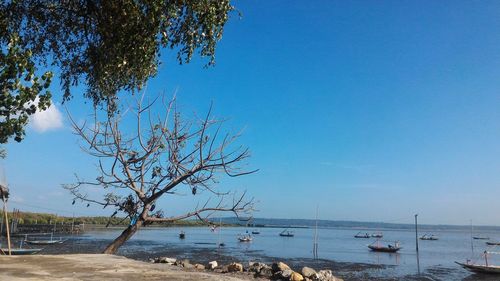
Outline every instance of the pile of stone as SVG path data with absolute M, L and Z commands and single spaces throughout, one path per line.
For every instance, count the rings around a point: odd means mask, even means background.
M 309 267 L 303 267 L 300 272 L 296 272 L 283 262 L 276 262 L 271 265 L 258 262 L 250 262 L 246 267 L 239 263 L 234 262 L 227 265 L 220 265 L 215 261 L 210 261 L 207 265 L 197 264 L 191 264 L 188 259 L 178 260 L 174 258 L 160 257 L 149 261 L 156 263 L 164 263 L 188 269 L 199 270 L 209 270 L 218 273 L 251 273 L 254 277 L 265 278 L 271 280 L 306 281 L 342 281 L 342 279 L 334 276 L 331 270 L 323 270 L 317 271 Z

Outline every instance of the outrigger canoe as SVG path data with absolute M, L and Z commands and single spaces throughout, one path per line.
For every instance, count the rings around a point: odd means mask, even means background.
M 456 262 L 454 262 L 466 269 L 472 272 L 480 273 L 499 274 L 500 274 L 500 266 L 492 265 L 485 265 L 471 264 Z
M 30 255 L 35 254 L 43 250 L 44 249 L 38 248 L 40 249 L 11 249 L 11 255 Z M 2 248 L 0 251 L 1 251 L 7 255 L 8 255 L 8 249 L 6 248 Z
M 67 240 L 58 239 L 60 240 L 24 240 L 24 242 L 29 244 L 36 245 L 48 245 L 61 244 L 65 242 Z

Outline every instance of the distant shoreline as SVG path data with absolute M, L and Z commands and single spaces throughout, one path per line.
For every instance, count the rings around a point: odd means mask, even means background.
M 126 218 L 98 216 L 78 217 L 72 217 L 60 216 L 53 214 L 26 212 L 21 212 L 14 214 L 9 211 L 9 218 L 20 225 L 51 225 L 55 224 L 60 225 L 67 225 L 72 224 L 76 225 L 83 224 L 90 227 L 92 225 L 100 227 L 106 226 L 111 229 L 120 228 L 129 224 L 129 220 Z M 244 221 L 234 217 L 210 218 L 211 223 L 216 225 L 220 223 L 224 226 L 260 228 L 314 228 L 316 225 L 316 220 L 310 219 L 287 219 L 265 218 L 246 218 Z M 414 229 L 414 224 L 404 223 L 370 222 L 338 220 L 317 220 L 318 228 L 341 228 L 357 230 L 383 229 L 398 230 L 405 230 Z M 471 225 L 424 224 L 423 224 L 418 225 L 420 231 L 430 230 L 435 231 L 445 230 L 470 231 Z M 155 227 L 179 227 L 206 226 L 207 224 L 198 220 L 181 220 L 172 223 L 154 224 Z M 473 225 L 474 231 L 500 231 L 500 226 L 480 225 Z

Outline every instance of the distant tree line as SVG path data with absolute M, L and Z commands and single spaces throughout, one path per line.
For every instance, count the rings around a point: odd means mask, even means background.
M 70 224 L 74 222 L 75 225 L 82 224 L 93 224 L 110 226 L 117 225 L 129 225 L 131 219 L 127 218 L 100 216 L 81 216 L 77 217 L 61 216 L 54 214 L 26 212 L 8 212 L 9 220 L 17 220 L 18 224 Z M 207 224 L 198 220 L 179 220 L 181 221 L 162 223 L 156 225 L 158 226 L 203 226 Z M 0 213 L 1 217 L 3 217 L 3 213 L 1 210 Z M 225 222 L 224 225 L 228 225 Z

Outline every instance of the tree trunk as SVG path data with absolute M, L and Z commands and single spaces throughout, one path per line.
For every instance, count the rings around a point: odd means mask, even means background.
M 106 254 L 115 254 L 119 247 L 120 247 L 136 233 L 138 229 L 142 226 L 144 222 L 142 218 L 139 218 L 135 224 L 130 226 L 130 225 L 111 243 L 107 246 L 103 253 Z

